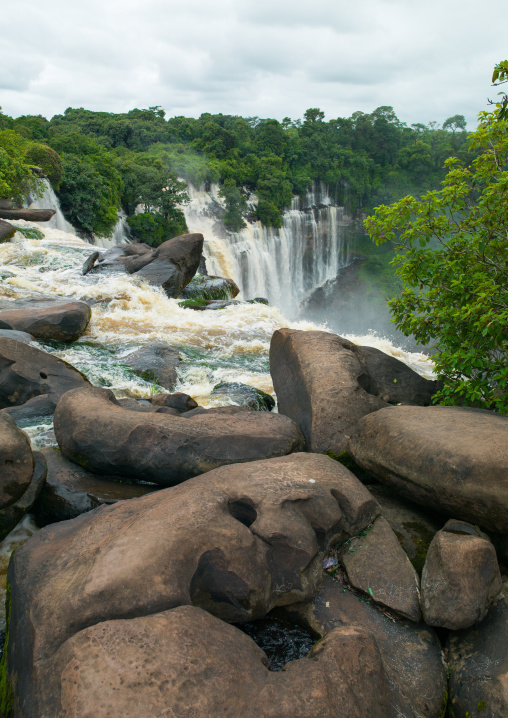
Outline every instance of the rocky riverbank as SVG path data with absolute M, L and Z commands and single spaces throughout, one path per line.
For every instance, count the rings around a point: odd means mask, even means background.
M 13 275 L 2 286 L 0 353 L 0 528 L 5 536 L 30 510 L 41 528 L 13 556 L 9 568 L 7 641 L 1 667 L 0 707 L 14 718 L 209 716 L 437 718 L 477 714 L 494 718 L 507 714 L 508 554 L 508 418 L 480 410 L 430 406 L 437 383 L 410 368 L 426 365 L 423 357 L 404 355 L 405 360 L 310 325 L 289 324 L 271 306 L 243 303 L 201 312 L 178 306 L 177 298 L 198 269 L 201 239 L 189 234 L 156 254 L 122 249 L 101 253 L 80 272 L 90 253 L 74 238 L 73 245 L 18 239 L 0 246 L 0 256 Z M 254 639 L 256 621 L 303 626 L 316 643 L 278 673 Z M 38 452 L 24 432 L 51 445 Z M 207 390 L 195 391 L 198 376 L 206 376 Z M 191 323 L 200 341 L 189 342 Z M 248 622 L 249 635 L 239 629 Z

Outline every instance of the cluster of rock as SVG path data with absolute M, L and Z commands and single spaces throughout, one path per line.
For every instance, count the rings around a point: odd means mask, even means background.
M 508 558 L 508 417 L 473 409 L 430 406 L 437 387 L 394 358 L 328 333 L 282 329 L 273 334 L 269 361 L 280 413 L 271 413 L 273 398 L 240 384 L 217 385 L 214 394 L 238 405 L 205 410 L 186 394 L 164 393 L 145 400 L 117 399 L 111 391 L 94 387 L 73 367 L 29 344 L 23 332 L 46 339 L 50 330 L 66 342 L 85 330 L 91 312 L 84 302 L 0 306 L 0 510 L 0 533 L 15 524 L 31 506 L 42 528 L 14 554 L 9 567 L 10 597 L 5 690 L 0 706 L 15 718 L 142 717 L 146 716 L 322 718 L 439 718 L 450 704 L 455 718 L 481 713 L 486 718 L 508 715 L 508 588 L 500 573 Z M 163 287 L 169 296 L 180 296 L 197 271 L 202 251 L 202 235 L 183 235 L 153 250 L 143 245 L 120 246 L 86 262 L 85 272 L 127 272 Z M 264 651 L 236 625 L 263 618 L 271 612 L 304 626 L 317 638 L 311 653 L 274 673 Z M 179 352 L 155 343 L 121 359 L 135 371 L 173 392 Z M 58 447 L 32 453 L 28 439 L 15 422 L 53 412 Z
M 11 201 L 0 200 L 0 243 L 9 240 L 13 237 L 17 230 L 16 226 L 11 224 L 8 220 L 22 220 L 34 222 L 45 222 L 50 220 L 56 212 L 56 210 L 46 209 L 14 209 Z

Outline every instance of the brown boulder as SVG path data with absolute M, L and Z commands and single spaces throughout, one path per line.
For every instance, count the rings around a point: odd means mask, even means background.
M 42 222 L 49 221 L 55 214 L 57 210 L 47 209 L 0 209 L 0 219 L 7 220 L 22 220 L 36 222 Z
M 66 459 L 58 449 L 50 447 L 40 451 L 47 463 L 47 478 L 37 502 L 32 509 L 39 526 L 74 518 L 99 506 L 112 504 L 118 501 L 140 497 L 160 488 L 154 484 L 135 483 L 125 476 L 98 476 Z
M 161 342 L 154 342 L 146 345 L 122 358 L 121 362 L 129 367 L 138 375 L 148 381 L 155 381 L 161 386 L 169 390 L 173 390 L 178 380 L 176 369 L 180 362 L 179 351 Z
M 389 681 L 393 714 L 399 718 L 441 718 L 447 690 L 446 672 L 442 661 L 441 646 L 432 628 L 400 619 L 381 610 L 370 600 L 360 599 L 338 575 L 334 579 L 325 575 L 320 590 L 311 602 L 291 605 L 284 609 L 285 614 L 322 637 L 328 637 L 335 628 L 359 626 L 372 633 L 378 646 L 386 675 Z
M 504 534 L 508 533 L 508 417 L 482 410 L 447 406 L 422 407 L 399 406 L 383 409 L 359 420 L 349 445 L 349 450 L 357 463 L 407 498 L 451 516 L 477 524 L 486 530 Z
M 429 625 L 456 630 L 468 628 L 484 619 L 492 602 L 501 590 L 502 582 L 494 547 L 487 536 L 473 526 L 464 522 L 451 520 L 435 536 L 430 545 L 422 575 L 422 610 L 425 622 Z
M 289 329 L 281 329 L 273 333 L 270 350 L 270 369 L 277 398 L 279 413 L 288 416 L 296 422 L 304 435 L 309 450 L 315 452 L 330 452 L 339 455 L 346 449 L 349 437 L 356 423 L 361 417 L 387 405 L 383 400 L 368 393 L 363 387 L 369 380 L 352 343 L 334 334 L 315 331 L 311 332 Z
M 201 415 L 185 418 L 165 414 L 134 411 L 121 407 L 110 390 L 89 387 L 68 392 L 59 402 L 55 412 L 54 425 L 58 443 L 64 455 L 71 460 L 96 473 L 124 475 L 169 486 L 223 465 L 285 455 L 303 449 L 304 443 L 298 427 L 286 417 L 262 412 L 248 412 L 238 415 Z
M 23 518 L 27 512 L 31 511 L 41 492 L 45 484 L 47 469 L 45 458 L 41 452 L 33 452 L 34 468 L 30 483 L 28 487 L 21 497 L 8 506 L 0 510 L 0 541 L 4 539 L 15 527 Z
M 38 701 L 57 700 L 60 664 L 57 653 L 69 639 L 94 625 L 99 633 L 104 622 L 158 614 L 181 605 L 196 605 L 231 623 L 262 617 L 275 606 L 309 600 L 315 594 L 322 577 L 322 559 L 329 547 L 358 533 L 373 520 L 379 508 L 362 484 L 344 467 L 323 455 L 298 454 L 280 458 L 224 467 L 170 489 L 98 509 L 73 520 L 51 525 L 37 533 L 13 555 L 9 570 L 12 598 L 8 652 L 9 673 L 21 716 L 60 715 L 42 710 Z M 160 665 L 161 675 L 166 675 L 168 654 Z M 124 649 L 118 643 L 114 652 L 119 661 Z M 371 675 L 382 676 L 378 662 Z M 185 687 L 175 697 L 185 700 Z M 177 644 L 186 644 L 185 631 Z M 206 665 L 214 666 L 214 652 Z M 159 691 L 155 685 L 150 690 L 155 694 Z
M 24 432 L 19 429 L 11 417 L 0 414 L 0 509 L 8 506 L 21 498 L 31 482 L 34 468 L 34 463 L 29 439 Z
M 0 328 L 13 329 L 26 332 L 39 339 L 68 342 L 75 341 L 85 332 L 91 317 L 91 310 L 88 304 L 82 301 L 50 299 L 25 299 L 4 303 L 0 311 Z
M 348 578 L 353 586 L 371 597 L 377 602 L 413 621 L 417 622 L 421 619 L 419 581 L 418 576 L 385 518 L 379 516 L 371 527 L 349 541 L 343 550 L 341 561 L 347 572 Z
M 199 266 L 204 241 L 202 233 L 181 235 L 163 243 L 153 252 L 151 261 L 141 268 L 133 272 L 133 276 L 140 277 L 154 285 L 161 286 L 169 297 L 177 297 L 192 279 Z
M 304 658 L 289 664 L 283 673 L 275 673 L 268 671 L 265 654 L 245 634 L 196 608 L 185 606 L 151 616 L 103 622 L 82 631 L 68 640 L 58 651 L 54 660 L 54 670 L 38 701 L 38 710 L 31 715 L 47 715 L 53 718 L 79 718 L 92 715 L 96 718 L 145 718 L 149 716 L 178 716 L 182 718 L 209 718 L 220 715 L 226 718 L 340 718 L 390 717 L 389 689 L 377 646 L 371 634 L 360 627 L 337 628 L 314 650 L 310 659 Z
M 6 241 L 10 239 L 15 235 L 16 231 L 16 227 L 6 221 L 0 220 L 0 242 Z
M 78 387 L 90 386 L 86 378 L 72 366 L 48 353 L 26 344 L 12 339 L 0 337 L 0 408 L 11 407 L 22 405 L 35 397 L 35 403 L 44 402 L 44 407 L 36 408 L 36 415 L 41 415 L 41 411 L 48 412 L 47 400 L 54 407 L 62 395 L 70 389 Z M 43 400 L 41 395 L 45 395 L 47 399 Z

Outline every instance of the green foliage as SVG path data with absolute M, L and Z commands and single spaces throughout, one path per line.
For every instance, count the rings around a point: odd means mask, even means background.
M 444 388 L 436 397 L 444 404 L 469 404 L 508 413 L 508 246 L 506 238 L 508 231 L 508 170 L 508 121 L 496 121 L 496 114 L 481 113 L 479 129 L 471 137 L 471 147 L 479 153 L 471 168 L 464 167 L 455 157 L 446 161 L 448 172 L 441 190 L 427 192 L 420 201 L 409 195 L 393 205 L 379 207 L 374 216 L 365 222 L 375 243 L 392 242 L 399 248 L 394 261 L 397 274 L 404 282 L 402 294 L 388 302 L 396 325 L 406 336 L 414 335 L 417 341 L 434 345 L 433 359 L 438 377 L 444 381 Z
M 0 131 L 0 198 L 10 199 L 17 203 L 21 202 L 24 195 L 30 192 L 38 194 L 41 189 L 41 182 L 33 173 L 30 166 L 25 157 L 25 151 L 29 143 L 14 131 L 9 129 Z
M 28 239 L 40 240 L 44 238 L 44 233 L 40 231 L 35 228 L 16 226 L 14 229 L 24 235 Z
M 26 161 L 42 169 L 49 180 L 54 189 L 58 191 L 63 175 L 63 167 L 61 159 L 57 152 L 47 145 L 38 143 L 31 143 L 26 150 Z
M 233 179 L 227 179 L 221 187 L 218 193 L 225 199 L 226 209 L 223 219 L 225 227 L 232 232 L 238 232 L 247 226 L 241 213 L 247 209 L 246 201 Z
M 263 224 L 267 226 L 272 226 L 278 228 L 282 227 L 282 216 L 280 210 L 272 203 L 266 200 L 260 199 L 256 209 L 256 218 Z
M 159 246 L 163 242 L 187 232 L 188 231 L 183 214 L 183 212 L 180 219 L 176 218 L 166 218 L 160 214 L 144 213 L 129 216 L 127 219 L 133 238 L 140 242 L 143 242 L 153 247 Z
M 492 81 L 493 85 L 497 86 L 508 82 L 508 60 L 506 60 L 498 63 L 495 67 L 493 72 Z M 500 102 L 496 103 L 497 107 L 497 119 L 502 120 L 508 120 L 508 95 L 504 92 L 499 92 L 500 97 Z

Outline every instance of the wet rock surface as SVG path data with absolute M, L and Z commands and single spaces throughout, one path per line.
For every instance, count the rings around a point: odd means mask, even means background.
M 69 342 L 75 341 L 85 332 L 91 317 L 91 310 L 88 303 L 76 300 L 48 298 L 44 299 L 26 299 L 10 301 L 5 301 L 0 304 L 0 328 L 9 329 L 25 332 L 39 339 Z
M 447 406 L 423 407 L 398 406 L 384 409 L 360 419 L 349 444 L 349 451 L 359 465 L 399 492 L 403 496 L 452 517 L 477 524 L 486 530 L 504 534 L 508 534 L 508 417 L 482 410 Z
M 21 497 L 8 506 L 0 510 L 0 542 L 12 531 L 28 512 L 32 510 L 45 484 L 47 469 L 45 457 L 39 452 L 33 452 L 34 468 L 30 483 L 28 487 Z
M 166 344 L 159 342 L 155 342 L 146 345 L 126 356 L 121 359 L 122 363 L 128 366 L 139 376 L 148 381 L 154 381 L 161 386 L 169 390 L 173 390 L 177 382 L 177 368 L 180 362 L 179 352 Z
M 501 589 L 502 581 L 494 547 L 486 535 L 475 527 L 464 522 L 451 520 L 435 536 L 430 545 L 422 575 L 422 609 L 425 622 L 430 625 L 448 628 L 454 630 L 465 629 L 483 620 L 486 616 L 490 605 Z
M 275 406 L 275 401 L 272 396 L 256 388 L 237 382 L 222 382 L 214 386 L 211 394 L 214 396 L 223 397 L 227 400 L 230 400 L 240 405 L 256 411 L 271 411 Z
M 231 654 L 238 669 L 230 676 L 242 686 L 244 660 L 240 661 L 234 649 L 215 651 L 219 637 L 208 629 L 186 630 L 178 610 L 175 633 L 163 627 L 169 609 L 192 604 L 229 622 L 261 618 L 275 606 L 312 599 L 321 581 L 323 555 L 331 544 L 348 539 L 374 520 L 378 506 L 360 482 L 342 466 L 325 456 L 301 454 L 222 468 L 171 489 L 99 509 L 72 520 L 44 528 L 14 554 L 9 575 L 13 596 L 9 644 L 9 678 L 16 687 L 15 701 L 21 714 L 63 716 L 64 709 L 77 716 L 90 709 L 89 701 L 82 703 L 90 683 L 104 675 L 100 697 L 97 715 L 125 714 L 111 709 L 110 699 L 117 706 L 131 705 L 132 715 L 141 715 L 139 701 L 131 699 L 134 685 L 146 692 L 142 703 L 143 716 L 162 691 L 165 701 L 190 701 L 188 686 L 167 692 L 168 657 L 196 640 L 200 652 L 189 651 L 189 665 L 207 666 L 211 681 L 198 686 L 203 701 L 224 699 L 220 676 L 227 676 L 221 662 Z M 312 661 L 292 664 L 289 672 L 308 672 L 333 649 L 334 655 L 331 683 L 315 677 L 311 693 L 305 683 L 306 703 L 297 711 L 272 715 L 342 715 L 335 710 L 372 710 L 370 695 L 374 689 L 377 715 L 392 715 L 379 709 L 388 699 L 388 688 L 377 645 L 369 633 L 355 626 L 337 632 L 337 638 L 315 648 Z M 69 664 L 78 665 L 81 687 L 70 681 Z M 238 705 L 228 697 L 224 714 L 233 716 Z M 134 649 L 143 668 L 131 673 Z M 246 636 L 233 629 L 260 656 L 264 655 Z M 268 703 L 275 705 L 284 691 L 280 687 Z M 160 651 L 153 642 L 171 636 Z M 226 636 L 233 630 L 219 622 L 215 623 Z M 141 634 L 137 634 L 136 621 L 146 622 Z M 217 620 L 200 611 L 209 626 Z M 119 665 L 125 658 L 131 677 Z M 181 658 L 176 671 L 183 677 Z M 259 693 L 263 685 L 256 682 L 255 693 Z M 330 693 L 335 707 L 327 707 Z M 196 715 L 206 715 L 198 704 Z
M 175 484 L 223 465 L 280 456 L 301 450 L 304 446 L 303 438 L 296 425 L 286 417 L 264 412 L 248 412 L 236 416 L 199 415 L 187 418 L 155 413 L 146 413 L 122 408 L 110 390 L 92 388 L 68 392 L 60 401 L 55 412 L 54 424 L 56 437 L 63 454 L 71 460 L 96 473 L 121 474 L 167 486 Z
M 29 440 L 25 433 L 18 428 L 13 420 L 7 415 L 0 414 L 0 509 L 4 508 L 21 498 L 31 482 L 34 468 L 34 462 Z
M 205 275 L 197 274 L 184 289 L 179 296 L 183 299 L 225 300 L 234 299 L 240 292 L 239 288 L 233 280 L 228 278 L 209 275 Z
M 98 476 L 66 459 L 58 449 L 50 447 L 41 451 L 47 463 L 47 478 L 36 504 L 32 510 L 39 526 L 74 518 L 99 506 L 113 504 L 119 501 L 140 497 L 159 489 L 159 486 L 137 483 L 126 477 L 118 476 Z

